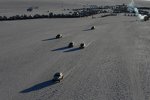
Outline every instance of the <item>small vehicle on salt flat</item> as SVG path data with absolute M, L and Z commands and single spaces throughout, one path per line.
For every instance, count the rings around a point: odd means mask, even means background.
M 63 78 L 64 77 L 62 73 L 60 72 L 56 72 L 58 73 L 55 73 L 53 77 L 53 81 L 58 82 L 60 82 Z
M 94 30 L 95 28 L 95 26 L 93 26 L 92 25 L 91 30 Z
M 74 47 L 74 42 L 70 42 L 68 46 L 70 48 Z
M 82 49 L 86 48 L 85 47 L 85 43 L 81 43 L 79 48 Z
M 62 38 L 62 34 L 58 34 L 57 36 L 56 34 L 56 39 Z

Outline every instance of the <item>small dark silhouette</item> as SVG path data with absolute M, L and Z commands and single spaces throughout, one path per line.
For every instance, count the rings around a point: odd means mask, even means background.
M 54 82 L 58 82 L 59 83 L 62 79 L 63 81 L 64 76 L 63 73 L 59 72 L 58 72 L 54 74 L 53 79 Z
M 70 42 L 68 46 L 70 48 L 72 48 L 74 46 L 74 42 Z
M 93 26 L 92 25 L 91 30 L 94 30 L 95 28 L 95 26 Z
M 86 48 L 85 47 L 85 43 L 81 43 L 79 48 L 82 49 Z
M 58 34 L 57 36 L 56 34 L 56 39 L 62 38 L 62 34 Z

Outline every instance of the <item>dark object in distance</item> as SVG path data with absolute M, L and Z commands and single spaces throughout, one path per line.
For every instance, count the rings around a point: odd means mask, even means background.
M 93 26 L 92 25 L 91 30 L 94 30 L 95 28 L 95 26 Z
M 150 19 L 148 18 L 150 17 L 146 16 L 144 17 L 144 21 L 146 21 Z
M 61 38 L 62 38 L 62 34 L 58 34 L 56 37 L 56 39 Z
M 74 45 L 73 41 L 72 43 L 71 41 L 68 46 L 70 48 L 72 48 Z
M 58 72 L 54 74 L 53 81 L 56 82 L 60 82 L 63 78 L 63 74 L 60 72 Z
M 81 43 L 79 48 L 82 49 L 84 49 L 85 48 L 85 44 L 83 43 Z

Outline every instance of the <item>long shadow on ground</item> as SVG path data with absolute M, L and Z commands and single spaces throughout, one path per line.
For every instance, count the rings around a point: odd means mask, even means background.
M 45 39 L 41 41 L 46 41 L 55 40 L 57 38 L 48 38 L 50 39 Z
M 52 50 L 53 51 L 59 51 L 67 49 L 69 49 L 69 47 L 67 46 L 59 48 Z
M 74 49 L 70 49 L 63 52 L 71 52 L 81 50 L 80 48 L 72 48 Z
M 54 80 L 48 80 L 50 81 L 46 81 L 35 85 L 31 87 L 24 90 L 20 91 L 20 93 L 26 93 L 39 90 L 47 87 L 53 85 L 57 83 L 57 82 L 52 81 Z
M 91 31 L 91 29 L 84 29 L 86 30 L 82 30 L 85 31 Z

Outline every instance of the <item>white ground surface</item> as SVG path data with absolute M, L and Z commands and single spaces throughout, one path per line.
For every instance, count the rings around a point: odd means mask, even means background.
M 97 18 L 93 19 L 90 17 L 86 18 L 70 19 L 50 19 L 28 20 L 20 21 L 0 22 L 0 92 L 0 100 L 149 100 L 150 98 L 150 44 L 150 22 L 142 22 L 136 21 L 136 18 L 132 17 L 126 17 L 121 15 L 116 17 Z M 63 72 L 65 77 L 62 82 L 56 84 L 51 81 L 54 73 L 59 71 Z M 88 46 L 82 50 L 78 49 L 78 45 L 83 41 Z M 76 45 L 74 48 L 66 48 L 66 47 L 70 41 L 74 41 Z M 54 39 L 54 38 L 58 33 L 63 34 L 63 38 L 58 40 Z M 88 30 L 92 25 L 96 26 L 96 29 L 92 31 Z

